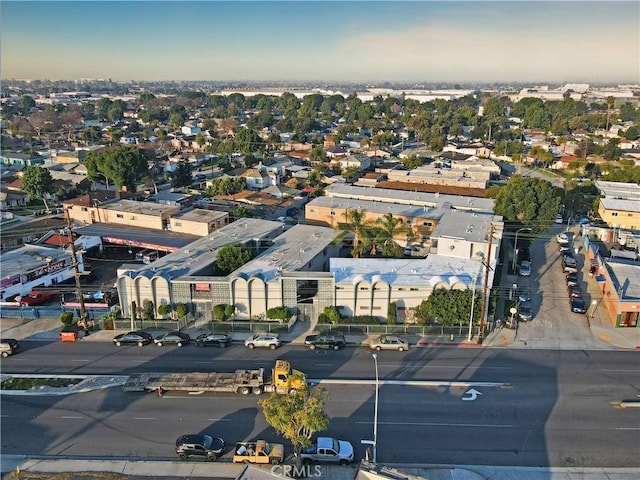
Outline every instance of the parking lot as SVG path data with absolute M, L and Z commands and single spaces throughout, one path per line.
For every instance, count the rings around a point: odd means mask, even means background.
M 531 273 L 528 277 L 511 273 L 504 276 L 503 284 L 516 284 L 518 292 L 524 293 L 529 296 L 533 319 L 527 322 L 519 322 L 516 341 L 532 347 L 539 345 L 543 348 L 574 348 L 578 349 L 591 348 L 597 349 L 602 348 L 602 343 L 593 338 L 586 314 L 572 313 L 570 305 L 570 299 L 562 253 L 556 235 L 566 230 L 564 225 L 555 225 L 549 233 L 538 238 L 531 246 Z M 589 283 L 588 265 L 586 279 L 584 274 L 586 257 L 581 237 L 577 235 L 577 227 L 573 227 L 569 236 L 577 273 L 577 282 L 588 313 L 598 287 Z

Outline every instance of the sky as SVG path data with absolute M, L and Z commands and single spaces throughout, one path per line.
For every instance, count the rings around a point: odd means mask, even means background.
M 20 1 L 2 0 L 0 7 L 0 75 L 2 79 L 63 79 L 94 78 L 130 81 L 197 80 L 226 81 L 452 82 L 523 82 L 640 83 L 640 2 L 594 1 L 545 2 L 541 1 L 241 1 Z

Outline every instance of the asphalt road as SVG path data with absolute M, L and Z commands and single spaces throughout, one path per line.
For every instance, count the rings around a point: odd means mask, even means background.
M 640 387 L 637 352 L 422 348 L 404 352 L 380 352 L 378 359 L 380 381 L 431 381 L 423 385 L 381 384 L 378 429 L 378 459 L 383 462 L 479 464 L 484 465 L 639 467 L 640 410 L 615 408 L 614 402 L 637 397 Z M 264 422 L 255 398 L 224 394 L 188 394 L 168 392 L 162 399 L 152 394 L 126 393 L 117 388 L 61 397 L 1 396 L 2 452 L 8 454 L 69 455 L 104 457 L 173 458 L 173 441 L 182 433 L 205 431 L 224 437 L 228 443 L 253 438 L 280 439 Z M 336 352 L 314 352 L 288 345 L 276 351 L 250 350 L 238 345 L 225 349 L 186 347 L 119 347 L 95 343 L 64 344 L 60 342 L 31 344 L 27 340 L 26 347 L 32 351 L 3 362 L 4 373 L 104 373 L 121 374 L 136 371 L 183 371 L 267 367 L 277 358 L 286 358 L 314 379 L 366 379 L 358 385 L 326 384 L 331 395 L 327 408 L 332 420 L 327 434 L 352 441 L 360 458 L 365 451 L 359 441 L 372 438 L 374 406 L 374 364 L 367 349 L 349 348 Z M 489 382 L 480 387 L 475 382 Z

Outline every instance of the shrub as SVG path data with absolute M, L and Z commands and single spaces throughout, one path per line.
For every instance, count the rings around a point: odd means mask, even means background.
M 67 311 L 60 314 L 60 320 L 65 328 L 73 325 L 77 322 L 74 321 L 74 317 L 72 312 Z
M 163 304 L 163 305 L 158 306 L 157 311 L 158 315 L 165 316 L 163 315 L 167 315 L 171 313 L 172 309 L 171 305 L 167 304 Z
M 328 324 L 332 322 L 331 321 L 329 317 L 326 314 L 322 313 L 318 316 L 318 323 Z
M 339 323 L 342 318 L 342 315 L 339 310 L 336 306 L 329 306 L 324 308 L 324 313 L 329 319 L 330 323 L 335 324 Z
M 390 302 L 388 308 L 387 319 L 387 323 L 390 324 L 396 324 L 397 322 L 397 313 L 396 302 Z
M 213 306 L 213 315 L 214 321 L 220 322 L 225 320 L 226 318 L 225 309 L 226 311 L 226 305 L 224 304 L 218 304 Z
M 175 310 L 178 318 L 181 318 L 187 315 L 188 311 L 188 309 L 186 305 L 182 303 L 178 304 L 177 303 Z
M 147 320 L 153 320 L 155 316 L 154 314 L 155 312 L 155 307 L 153 302 L 149 300 L 145 300 L 143 306 L 143 317 Z
M 228 318 L 234 316 L 236 310 L 235 305 L 227 305 L 226 304 L 224 313 L 226 318 Z
M 289 309 L 285 307 L 275 307 L 267 310 L 266 315 L 266 319 L 274 319 L 282 321 L 289 318 L 290 314 Z

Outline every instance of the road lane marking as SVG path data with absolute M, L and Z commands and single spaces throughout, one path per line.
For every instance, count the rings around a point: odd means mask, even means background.
M 61 416 L 62 419 L 81 419 L 85 417 L 79 416 Z
M 208 421 L 217 421 L 224 422 L 231 421 L 231 419 L 225 418 L 209 418 Z
M 640 431 L 640 428 L 632 427 L 617 427 L 616 430 L 627 431 Z
M 421 426 L 433 426 L 456 427 L 477 427 L 486 428 L 490 427 L 501 428 L 513 428 L 513 425 L 509 424 L 480 424 L 458 423 L 417 422 L 376 422 L 380 425 L 388 425 Z M 373 421 L 356 421 L 356 424 L 373 424 Z
M 157 420 L 157 418 L 153 417 L 134 417 L 134 420 Z
M 432 387 L 439 387 L 443 386 L 454 387 L 506 387 L 510 384 L 501 382 L 485 382 L 451 381 L 442 381 L 436 380 L 432 381 L 408 380 L 379 380 L 379 385 L 421 386 Z M 308 379 L 307 383 L 318 384 L 355 385 L 371 385 L 375 384 L 375 379 L 369 379 L 364 380 L 356 379 Z

